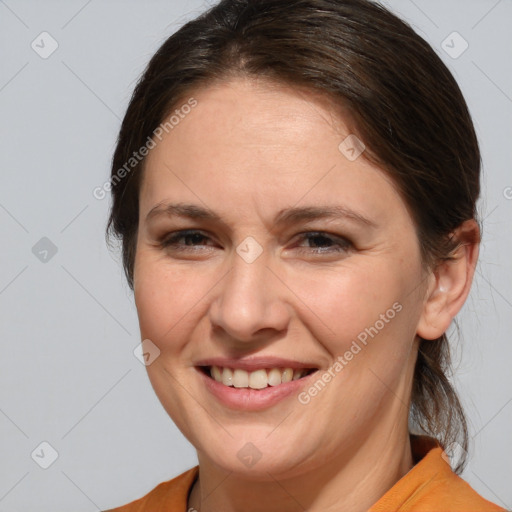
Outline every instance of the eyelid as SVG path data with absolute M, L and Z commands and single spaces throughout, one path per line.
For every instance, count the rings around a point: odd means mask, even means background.
M 308 230 L 297 233 L 295 236 L 305 236 L 307 235 L 311 237 L 316 236 L 321 236 L 335 240 L 344 241 L 349 241 L 347 238 L 339 234 L 334 233 L 324 230 Z

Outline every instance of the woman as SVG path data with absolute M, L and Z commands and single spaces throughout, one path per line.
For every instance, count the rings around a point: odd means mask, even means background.
M 474 207 L 479 195 L 480 152 L 469 112 L 456 81 L 432 49 L 410 27 L 381 6 L 365 0 L 224 0 L 171 36 L 157 52 L 137 86 L 123 122 L 113 161 L 111 185 L 114 200 L 108 230 L 122 240 L 124 270 L 134 293 L 149 378 L 165 410 L 197 450 L 199 465 L 116 511 L 373 511 L 503 511 L 482 497 L 458 476 L 464 465 L 464 457 L 451 468 L 447 457 L 457 446 L 464 455 L 468 436 L 462 407 L 446 375 L 450 363 L 446 331 L 468 296 L 478 255 L 480 231 Z

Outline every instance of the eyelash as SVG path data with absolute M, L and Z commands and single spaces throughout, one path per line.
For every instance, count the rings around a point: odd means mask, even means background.
M 333 242 L 338 248 L 333 249 L 334 246 L 316 248 L 318 249 L 312 252 L 318 254 L 345 252 L 354 246 L 353 244 L 347 239 L 319 231 L 311 231 L 313 232 L 302 233 L 301 240 L 312 240 L 316 238 L 319 238 Z M 197 245 L 177 244 L 180 239 L 199 235 L 203 239 L 209 239 L 211 238 L 197 230 L 182 230 L 170 234 L 159 243 L 162 248 L 186 252 L 186 251 L 197 252 Z

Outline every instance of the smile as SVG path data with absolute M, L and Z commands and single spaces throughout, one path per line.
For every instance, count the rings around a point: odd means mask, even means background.
M 319 367 L 314 365 L 273 356 L 242 358 L 217 357 L 207 358 L 195 362 L 194 366 L 206 392 L 217 402 L 228 408 L 239 411 L 262 411 L 270 408 L 285 400 L 298 396 L 301 391 L 318 371 Z
M 248 388 L 256 390 L 260 390 L 269 387 L 274 387 L 286 383 L 300 379 L 315 371 L 314 368 L 266 368 L 262 368 L 252 371 L 248 371 L 238 368 L 220 367 L 215 366 L 205 367 L 205 373 L 217 382 L 229 387 L 240 388 Z

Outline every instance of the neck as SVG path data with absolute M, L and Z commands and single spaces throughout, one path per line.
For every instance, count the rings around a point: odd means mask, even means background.
M 190 494 L 189 508 L 198 512 L 210 512 L 222 510 L 224 512 L 259 512 L 263 509 L 267 512 L 295 512 L 303 510 L 329 512 L 342 510 L 346 512 L 365 512 L 403 476 L 412 468 L 413 462 L 407 428 L 382 429 L 377 436 L 374 432 L 361 442 L 353 444 L 346 450 L 308 472 L 288 478 L 284 477 L 275 477 L 268 473 L 268 479 L 258 481 L 248 480 L 246 476 L 223 471 L 206 459 L 199 457 L 200 474 Z

